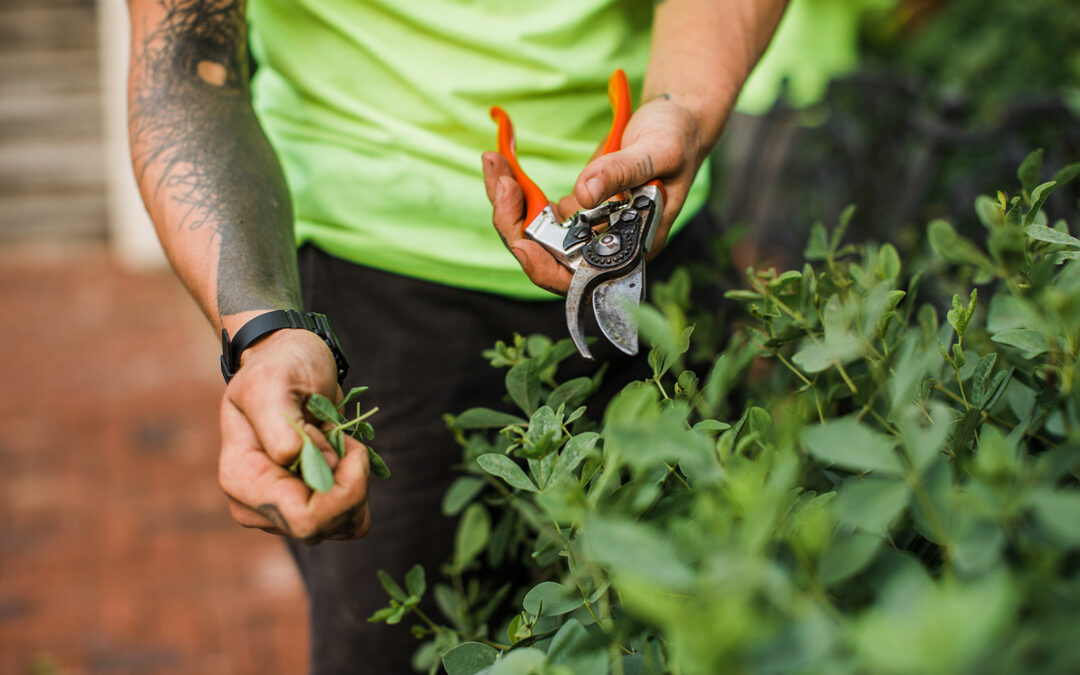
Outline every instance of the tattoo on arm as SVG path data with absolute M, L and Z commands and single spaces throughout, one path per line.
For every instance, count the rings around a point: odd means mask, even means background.
M 168 202 L 171 226 L 192 231 L 211 228 L 210 246 L 217 249 L 217 312 L 222 316 L 252 309 L 301 308 L 292 223 L 292 206 L 281 167 L 251 108 L 244 2 L 235 0 L 158 0 L 165 19 L 147 31 L 134 53 L 129 123 L 137 175 L 142 183 L 149 171 L 159 178 L 144 190 Z

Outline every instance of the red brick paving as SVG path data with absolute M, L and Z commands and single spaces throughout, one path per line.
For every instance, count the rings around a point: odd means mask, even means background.
M 0 248 L 0 504 L 0 673 L 164 673 L 251 674 L 301 673 L 306 671 L 306 604 L 299 578 L 281 542 L 265 533 L 241 529 L 230 520 L 216 480 L 217 404 L 222 387 L 216 360 L 217 342 L 193 303 L 170 273 L 135 274 L 117 269 L 101 245 Z

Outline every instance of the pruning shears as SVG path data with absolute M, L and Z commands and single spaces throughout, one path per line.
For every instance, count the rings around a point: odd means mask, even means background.
M 638 352 L 637 325 L 629 306 L 641 304 L 645 291 L 645 255 L 650 249 L 663 209 L 663 189 L 657 179 L 635 188 L 591 209 L 583 209 L 560 223 L 543 191 L 527 175 L 517 161 L 513 126 L 506 112 L 496 105 L 490 112 L 498 126 L 497 149 L 509 162 L 514 178 L 522 187 L 526 202 L 525 236 L 539 243 L 573 274 L 566 298 L 566 319 L 571 338 L 582 357 L 592 359 L 582 325 L 587 304 L 591 303 L 600 329 L 611 343 L 626 354 L 633 355 Z M 632 108 L 629 86 L 624 71 L 618 68 L 609 79 L 608 93 L 613 113 L 613 123 L 600 154 L 607 154 L 620 149 L 623 132 L 631 116 Z

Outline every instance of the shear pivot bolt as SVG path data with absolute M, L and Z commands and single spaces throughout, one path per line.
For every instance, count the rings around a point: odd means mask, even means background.
M 622 213 L 620 217 L 623 222 L 628 223 L 634 221 L 638 215 L 637 211 L 631 210 L 627 210 Z
M 639 195 L 633 202 L 633 206 L 638 209 L 644 209 L 650 204 L 651 200 L 647 196 L 643 195 Z
M 596 252 L 598 255 L 605 256 L 611 255 L 619 251 L 621 247 L 618 235 L 609 233 L 602 236 L 598 241 L 596 247 Z

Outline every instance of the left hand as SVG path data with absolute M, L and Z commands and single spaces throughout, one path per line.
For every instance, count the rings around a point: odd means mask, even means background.
M 656 98 L 642 105 L 632 116 L 623 134 L 621 150 L 592 158 L 578 177 L 573 193 L 552 204 L 558 219 L 563 220 L 582 208 L 593 208 L 619 193 L 644 184 L 655 178 L 660 179 L 664 189 L 665 203 L 652 247 L 646 257 L 650 260 L 662 249 L 672 224 L 679 213 L 695 176 L 710 148 L 701 140 L 698 120 L 688 109 L 666 98 Z M 485 184 L 489 200 L 493 206 L 493 223 L 505 243 L 532 281 L 541 287 L 565 295 L 573 275 L 537 243 L 524 237 L 524 196 L 520 186 L 514 179 L 508 161 L 498 153 L 488 152 L 483 155 Z

